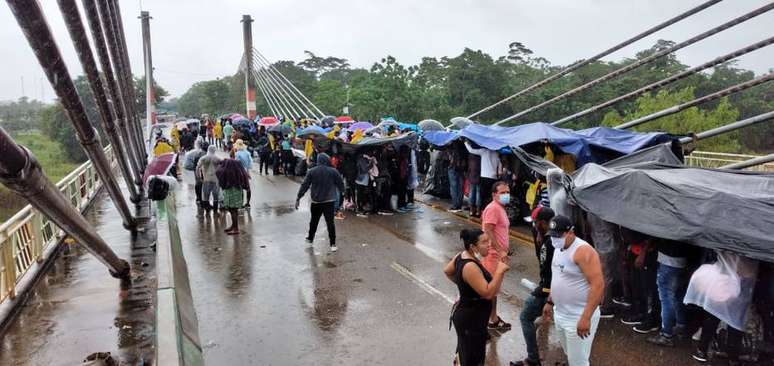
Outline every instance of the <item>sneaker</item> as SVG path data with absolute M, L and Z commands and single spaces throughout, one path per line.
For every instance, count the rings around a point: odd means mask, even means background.
M 390 211 L 379 211 L 378 214 L 381 215 L 390 216 L 394 215 L 394 213 Z
M 668 347 L 674 347 L 675 345 L 675 341 L 674 343 L 673 337 L 668 337 L 663 334 L 659 333 L 658 335 L 651 337 L 647 338 L 647 342 L 661 346 Z
M 336 245 L 332 245 L 331 247 L 330 245 L 330 252 L 337 252 L 338 249 Z
M 615 297 L 611 300 L 616 304 L 625 307 L 630 307 L 631 305 L 631 303 L 624 298 L 622 297 Z
M 704 363 L 708 361 L 708 356 L 706 352 L 698 349 L 691 355 L 697 361 Z
M 453 208 L 455 207 L 448 209 L 447 211 L 451 213 L 457 213 L 463 211 L 459 208 Z
M 309 244 L 312 244 L 313 243 L 313 239 L 307 237 L 306 239 L 305 237 L 305 242 Z
M 362 218 L 366 218 L 369 216 L 365 213 L 360 212 L 355 215 L 358 217 Z
M 604 308 L 600 308 L 600 318 L 605 319 L 609 319 L 614 318 L 615 314 L 612 308 L 606 307 Z
M 660 322 L 656 321 L 644 321 L 638 325 L 634 326 L 632 329 L 636 332 L 642 334 L 646 334 L 657 331 L 660 329 Z
M 642 323 L 644 319 L 644 315 L 630 315 L 621 318 L 621 322 L 626 325 L 638 325 Z
M 512 327 L 510 323 L 505 323 L 502 319 L 498 317 L 497 323 L 493 323 L 489 322 L 488 325 L 488 329 L 493 330 L 510 330 L 511 328 Z

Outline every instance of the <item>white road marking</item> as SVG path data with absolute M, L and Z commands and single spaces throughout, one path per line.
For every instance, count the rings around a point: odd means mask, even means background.
M 402 275 L 416 284 L 425 291 L 430 294 L 435 295 L 445 300 L 450 304 L 454 304 L 455 300 L 450 297 L 418 277 L 412 273 L 405 267 L 395 262 L 390 265 L 395 271 Z

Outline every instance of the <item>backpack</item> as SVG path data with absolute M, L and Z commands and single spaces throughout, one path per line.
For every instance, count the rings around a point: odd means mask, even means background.
M 148 190 L 147 194 L 149 199 L 156 201 L 164 200 L 167 196 L 169 192 L 169 184 L 164 180 L 154 176 L 149 180 L 148 185 Z

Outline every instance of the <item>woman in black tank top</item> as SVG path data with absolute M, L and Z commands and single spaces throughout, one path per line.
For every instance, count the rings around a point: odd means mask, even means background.
M 475 366 L 482 365 L 484 361 L 487 333 L 487 325 L 492 305 L 492 299 L 498 292 L 503 280 L 505 272 L 510 268 L 504 263 L 499 262 L 494 274 L 490 274 L 481 264 L 479 259 L 486 255 L 490 245 L 490 239 L 480 230 L 462 230 L 460 234 L 465 250 L 456 255 L 444 268 L 444 272 L 450 280 L 456 283 L 459 291 L 459 300 L 454 304 L 450 320 L 456 331 L 458 340 L 455 358 L 455 364 L 462 366 Z

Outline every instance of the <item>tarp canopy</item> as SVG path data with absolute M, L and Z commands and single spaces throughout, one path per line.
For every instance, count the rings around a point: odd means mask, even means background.
M 672 152 L 671 143 L 663 143 L 618 158 L 607 162 L 603 164 L 605 167 L 614 168 L 629 166 L 636 166 L 644 164 L 655 164 L 681 165 L 684 163 Z
M 388 144 L 393 144 L 393 146 L 397 148 L 402 145 L 408 145 L 413 148 L 417 142 L 417 135 L 413 132 L 408 132 L 397 136 L 376 138 L 374 137 L 365 137 L 356 144 L 345 143 L 340 141 L 333 141 L 331 142 L 341 144 L 343 152 L 351 152 L 360 148 L 378 146 L 382 146 Z
M 422 134 L 422 138 L 426 140 L 431 144 L 437 146 L 446 146 L 460 137 L 457 131 L 444 131 L 432 130 L 430 131 L 426 131 Z
M 538 122 L 512 127 L 489 126 L 476 124 L 469 125 L 460 131 L 459 136 L 464 137 L 487 149 L 496 150 L 513 146 L 521 147 L 538 142 L 545 141 L 555 145 L 565 153 L 574 155 L 579 166 L 591 162 L 602 162 L 608 159 L 611 152 L 615 155 L 624 155 L 655 144 L 673 139 L 670 135 L 663 133 L 640 133 L 628 131 L 624 131 L 601 127 L 585 130 L 583 134 L 567 129 L 558 128 L 546 123 Z M 440 140 L 448 143 L 452 140 Z
M 774 175 L 731 170 L 716 170 L 652 163 L 646 168 L 611 168 L 593 164 L 587 164 L 573 174 L 572 198 L 584 210 L 594 214 L 602 219 L 651 236 L 683 242 L 707 248 L 729 250 L 751 258 L 774 262 L 774 237 L 771 232 L 774 227 Z

